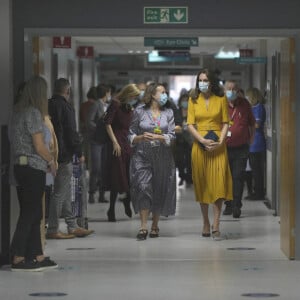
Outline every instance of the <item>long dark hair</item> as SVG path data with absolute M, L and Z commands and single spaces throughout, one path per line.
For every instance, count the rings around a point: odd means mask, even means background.
M 165 86 L 161 83 L 151 83 L 146 87 L 145 92 L 143 97 L 143 101 L 145 104 L 145 108 L 149 108 L 150 107 L 153 100 L 153 98 L 152 98 L 155 94 L 158 87 L 163 86 L 163 87 Z M 170 100 L 168 99 L 167 103 L 162 107 L 160 108 L 162 109 L 166 108 L 170 108 L 171 106 Z
M 197 75 L 194 89 L 191 91 L 190 95 L 193 101 L 194 100 L 195 101 L 198 97 L 200 93 L 199 87 L 198 86 L 199 78 L 201 74 L 205 74 L 207 77 L 210 84 L 210 92 L 215 95 L 218 96 L 224 96 L 224 92 L 220 85 L 220 81 L 218 77 L 218 73 L 219 72 L 204 68 L 200 70 Z

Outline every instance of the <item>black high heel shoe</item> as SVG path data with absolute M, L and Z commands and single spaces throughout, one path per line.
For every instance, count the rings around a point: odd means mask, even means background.
M 213 225 L 212 227 L 212 236 L 214 240 L 219 240 L 223 239 L 221 238 L 221 234 L 219 230 L 214 230 Z
M 122 200 L 124 205 L 125 210 L 125 214 L 130 218 L 132 218 L 132 212 L 130 204 L 130 199 L 128 198 L 126 198 Z
M 158 227 L 156 228 L 151 228 L 151 230 L 149 236 L 151 238 L 155 238 L 159 237 L 159 228 Z
M 108 210 L 107 212 L 108 222 L 116 222 L 115 213 L 115 212 Z
M 205 226 L 205 223 L 203 226 L 202 237 L 210 237 L 211 236 L 210 229 L 210 225 L 208 222 L 208 226 Z M 208 231 L 204 229 L 207 229 L 208 227 Z
M 140 229 L 136 237 L 138 241 L 146 240 L 147 239 L 148 231 L 147 229 Z

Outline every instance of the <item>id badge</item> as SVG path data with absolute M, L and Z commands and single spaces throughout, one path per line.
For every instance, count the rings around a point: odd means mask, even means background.
M 28 160 L 27 156 L 20 156 L 19 159 L 19 165 L 27 165 L 28 164 Z
M 228 131 L 227 133 L 227 137 L 231 137 L 232 134 L 231 131 Z

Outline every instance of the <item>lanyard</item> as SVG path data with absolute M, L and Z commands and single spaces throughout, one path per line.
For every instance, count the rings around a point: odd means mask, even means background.
M 236 113 L 236 107 L 235 107 L 231 116 L 230 120 L 232 121 Z
M 148 110 L 148 113 L 150 118 L 154 123 L 156 128 L 160 128 L 161 114 L 161 112 L 158 117 L 154 117 Z

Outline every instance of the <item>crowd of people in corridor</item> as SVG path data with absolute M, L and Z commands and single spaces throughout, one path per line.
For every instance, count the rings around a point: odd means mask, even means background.
M 248 159 L 253 175 L 253 189 L 250 199 L 264 198 L 264 159 L 265 149 L 264 130 L 265 114 L 262 96 L 257 88 L 248 89 L 245 96 L 235 80 L 227 79 L 223 86 L 214 70 L 201 69 L 196 76 L 195 85 L 190 91 L 183 91 L 177 104 L 169 97 L 165 85 L 157 82 L 127 84 L 117 91 L 111 85 L 101 83 L 87 92 L 87 101 L 80 106 L 80 133 L 76 128 L 75 111 L 70 101 L 71 87 L 70 82 L 64 78 L 57 79 L 54 84 L 53 96 L 47 100 L 47 83 L 41 76 L 35 76 L 25 83 L 14 107 L 9 128 L 12 161 L 14 166 L 14 183 L 17 189 L 20 208 L 20 214 L 11 247 L 12 262 L 11 269 L 15 271 L 39 271 L 49 268 L 56 268 L 57 264 L 43 253 L 43 234 L 48 239 L 67 239 L 89 236 L 94 230 L 78 226 L 71 204 L 72 161 L 74 156 L 89 169 L 89 194 L 88 201 L 92 206 L 97 192 L 99 203 L 109 202 L 107 217 L 108 222 L 116 222 L 115 205 L 118 198 L 122 201 L 125 213 L 130 219 L 134 213 L 140 216 L 140 226 L 137 230 L 136 239 L 140 241 L 159 237 L 159 217 L 175 215 L 176 208 L 176 168 L 178 169 L 179 185 L 193 186 L 196 200 L 200 205 L 203 221 L 202 236 L 221 239 L 220 218 L 224 201 L 225 207 L 223 214 L 239 218 L 241 214 L 245 170 Z M 51 177 L 53 186 L 49 203 L 48 229 L 45 234 L 40 222 L 46 219 L 42 203 L 46 184 L 46 175 Z M 62 232 L 58 227 L 61 216 L 66 221 L 67 233 Z M 209 206 L 213 206 L 213 222 L 209 220 Z M 99 139 L 100 129 L 106 138 Z M 105 192 L 109 192 L 109 200 L 105 199 Z

